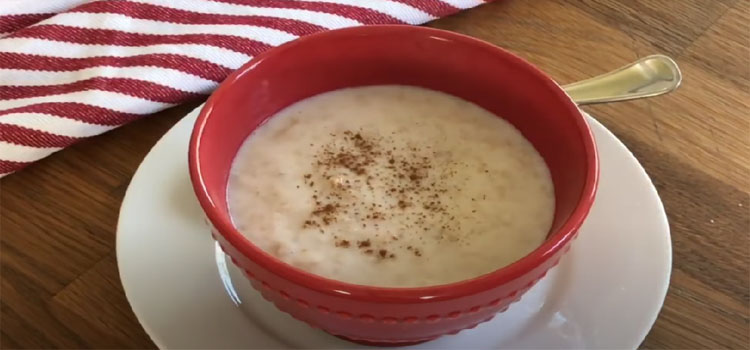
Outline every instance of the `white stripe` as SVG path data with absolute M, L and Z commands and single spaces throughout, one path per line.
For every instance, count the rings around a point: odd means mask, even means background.
M 332 29 L 362 25 L 358 21 L 339 15 L 301 9 L 289 9 L 262 7 L 257 7 L 250 5 L 231 4 L 202 0 L 131 0 L 134 2 L 157 5 L 171 8 L 209 14 L 252 15 L 298 20 L 317 25 L 325 28 Z
M 485 3 L 485 1 L 479 0 L 441 0 L 441 1 L 460 9 L 466 9 L 474 7 Z
M 7 85 L 33 86 L 65 84 L 96 77 L 125 78 L 136 79 L 150 82 L 188 92 L 207 94 L 217 87 L 219 83 L 176 70 L 157 67 L 114 67 L 103 66 L 88 68 L 76 71 L 55 72 L 49 71 L 37 71 L 14 69 L 0 69 L 0 86 Z
M 166 103 L 152 101 L 136 97 L 113 92 L 97 90 L 88 90 L 56 95 L 8 100 L 0 100 L 0 111 L 7 109 L 26 106 L 40 103 L 53 102 L 70 102 L 83 103 L 98 107 L 105 108 L 121 112 L 140 114 L 148 114 L 168 108 L 175 105 Z
M 14 144 L 3 141 L 0 141 L 0 159 L 8 161 L 23 162 L 31 162 L 45 157 L 61 149 L 60 147 L 41 148 L 19 145 Z
M 352 6 L 369 9 L 385 14 L 410 24 L 420 24 L 436 18 L 418 9 L 402 3 L 387 0 L 373 1 L 351 0 L 301 0 L 307 2 L 320 2 L 333 3 Z
M 64 11 L 84 3 L 92 1 L 93 0 L 0 0 L 0 16 L 7 15 L 32 14 L 57 13 Z
M 179 24 L 152 20 L 131 18 L 125 15 L 108 13 L 89 13 L 69 12 L 57 15 L 45 21 L 45 25 L 54 24 L 71 26 L 90 29 L 105 29 L 122 31 L 128 33 L 170 35 L 199 34 L 210 34 L 238 36 L 252 39 L 275 46 L 297 38 L 295 35 L 275 29 L 265 27 L 246 25 L 228 25 Z
M 32 38 L 5 38 L 0 40 L 0 52 L 16 53 L 68 58 L 80 58 L 104 56 L 126 57 L 147 54 L 177 54 L 204 60 L 232 69 L 236 69 L 251 59 L 251 56 L 225 49 L 212 46 L 195 44 L 166 44 L 130 47 L 120 46 L 97 45 L 79 44 Z
M 5 115 L 0 115 L 0 124 L 13 125 L 69 137 L 87 137 L 97 135 L 112 129 L 117 126 L 92 124 L 77 120 L 45 114 L 37 113 L 12 113 Z

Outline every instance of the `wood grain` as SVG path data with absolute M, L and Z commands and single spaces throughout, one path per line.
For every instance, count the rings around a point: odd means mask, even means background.
M 641 347 L 657 349 L 750 348 L 750 173 L 750 2 L 738 0 L 534 0 L 504 0 L 433 22 L 430 26 L 456 31 L 486 40 L 515 52 L 543 69 L 563 84 L 596 75 L 651 53 L 665 53 L 675 58 L 684 70 L 685 82 L 678 92 L 661 98 L 585 108 L 621 138 L 643 164 L 662 196 L 672 229 L 674 264 L 671 285 L 662 313 Z M 118 209 L 129 180 L 144 156 L 163 133 L 201 101 L 160 113 L 71 147 L 0 181 L 0 348 L 154 348 L 130 310 L 120 284 L 114 253 Z

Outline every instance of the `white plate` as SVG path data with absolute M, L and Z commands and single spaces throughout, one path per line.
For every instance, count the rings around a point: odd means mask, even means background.
M 200 109 L 196 109 L 167 132 L 148 154 L 132 179 L 121 208 L 117 236 L 117 256 L 121 279 L 132 308 L 146 331 L 158 347 L 175 349 L 258 348 L 353 348 L 359 346 L 314 330 L 276 309 L 259 296 L 217 248 L 210 236 L 190 183 L 187 166 L 187 145 L 192 126 Z M 671 245 L 668 224 L 661 202 L 649 178 L 635 158 L 619 140 L 594 119 L 589 120 L 596 137 L 601 161 L 601 180 L 596 202 L 569 254 L 547 276 L 506 312 L 474 329 L 415 346 L 419 349 L 580 348 L 636 348 L 642 341 L 658 315 L 667 290 L 671 268 Z

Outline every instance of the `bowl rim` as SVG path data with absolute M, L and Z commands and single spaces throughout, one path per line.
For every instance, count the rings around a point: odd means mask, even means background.
M 191 182 L 201 207 L 217 232 L 246 258 L 274 274 L 292 282 L 320 293 L 354 300 L 396 303 L 419 303 L 454 299 L 487 291 L 516 279 L 546 262 L 573 239 L 592 207 L 597 188 L 599 175 L 599 162 L 593 134 L 580 109 L 554 80 L 537 68 L 509 51 L 481 40 L 458 33 L 426 27 L 403 25 L 373 25 L 331 30 L 305 36 L 259 54 L 228 76 L 208 99 L 195 122 L 189 143 L 188 162 Z M 224 215 L 215 207 L 203 181 L 198 149 L 203 130 L 215 105 L 228 90 L 247 72 L 263 61 L 285 50 L 300 44 L 337 36 L 381 35 L 385 33 L 411 34 L 417 32 L 444 40 L 459 41 L 465 44 L 474 45 L 502 57 L 505 63 L 526 71 L 546 85 L 550 92 L 550 98 L 561 100 L 567 114 L 573 115 L 584 146 L 586 170 L 584 186 L 576 206 L 565 222 L 538 247 L 523 257 L 510 264 L 483 275 L 447 284 L 419 287 L 384 287 L 354 284 L 323 277 L 290 265 L 262 250 L 239 232 L 231 222 L 228 212 Z

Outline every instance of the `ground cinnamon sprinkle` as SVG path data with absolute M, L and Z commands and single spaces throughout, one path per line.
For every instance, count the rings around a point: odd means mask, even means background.
M 389 231 L 379 236 L 379 223 L 392 219 L 403 223 L 400 231 L 418 232 L 426 238 L 442 239 L 443 232 L 454 231 L 459 228 L 446 203 L 450 203 L 449 198 L 442 198 L 448 189 L 444 184 L 445 180 L 456 174 L 455 169 L 460 163 L 441 164 L 439 173 L 434 173 L 435 163 L 440 156 L 427 145 L 424 149 L 415 145 L 396 147 L 395 136 L 372 136 L 361 130 L 348 130 L 331 134 L 331 142 L 315 145 L 318 149 L 312 162 L 313 172 L 303 175 L 303 183 L 314 190 L 311 200 L 314 205 L 307 220 L 303 221 L 303 228 L 315 227 L 325 234 L 330 226 L 354 221 L 361 230 L 371 230 L 371 238 L 355 241 L 362 254 L 371 255 L 377 250 L 377 259 L 394 259 L 397 255 L 392 251 L 405 248 L 397 246 L 398 236 Z M 346 248 L 352 245 L 351 241 L 334 239 L 334 244 L 338 247 Z M 406 249 L 418 257 L 422 256 L 422 251 L 410 244 Z M 374 197 L 387 202 L 373 202 L 371 193 L 381 193 Z

